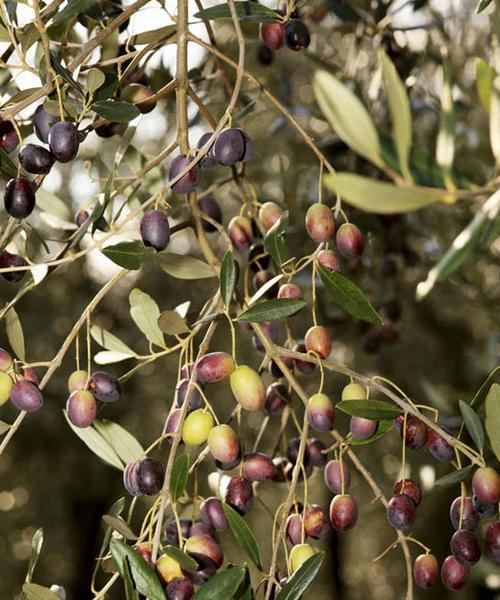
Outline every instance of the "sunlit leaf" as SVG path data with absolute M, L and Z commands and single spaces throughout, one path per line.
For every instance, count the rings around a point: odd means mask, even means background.
M 476 86 L 479 97 L 485 109 L 488 113 L 490 112 L 491 96 L 492 84 L 494 73 L 488 63 L 484 59 L 478 58 L 476 60 Z
M 378 214 L 393 214 L 410 212 L 421 209 L 436 202 L 444 202 L 451 194 L 445 190 L 418 186 L 398 187 L 393 184 L 380 181 L 352 173 L 339 172 L 334 175 L 330 174 L 324 176 L 323 181 L 327 188 L 331 191 L 339 194 L 345 202 L 365 211 Z
M 127 242 L 122 242 L 102 248 L 102 253 L 115 263 L 124 268 L 131 270 L 138 270 L 147 262 L 155 256 L 156 252 L 154 248 L 145 246 L 141 241 L 131 241 Z
M 459 405 L 464 421 L 465 427 L 473 440 L 477 448 L 481 451 L 483 450 L 485 437 L 484 434 L 484 429 L 480 418 L 471 406 L 462 400 L 459 400 Z M 498 407 L 500 411 L 500 402 Z
M 371 117 L 361 101 L 342 83 L 332 74 L 324 70 L 319 70 L 314 73 L 313 82 L 313 87 L 316 98 L 322 112 L 337 135 L 355 152 L 368 159 L 378 166 L 382 166 L 383 162 L 378 135 Z
M 160 313 L 158 306 L 154 300 L 147 294 L 136 288 L 130 292 L 129 299 L 131 316 L 137 326 L 151 343 L 163 348 L 165 344 L 162 332 L 158 324 L 158 320 Z
M 487 395 L 485 405 L 486 414 L 485 423 L 486 431 L 488 435 L 489 441 L 497 460 L 500 460 L 500 385 L 495 383 L 491 387 Z
M 141 445 L 134 436 L 121 426 L 113 421 L 105 420 L 94 420 L 94 426 L 97 431 L 109 444 L 117 455 L 125 464 L 136 461 L 144 456 L 144 450 Z
M 95 324 L 91 326 L 90 331 L 91 337 L 100 345 L 107 350 L 130 354 L 134 354 L 134 351 L 116 336 L 98 325 Z
M 195 279 L 211 278 L 216 276 L 214 269 L 206 263 L 193 257 L 186 255 L 180 255 L 169 252 L 163 253 L 158 253 L 157 258 L 164 271 L 175 278 L 188 280 Z
M 19 317 L 15 309 L 12 307 L 5 313 L 5 322 L 7 338 L 14 353 L 20 360 L 24 361 L 26 360 L 25 351 L 25 346 L 23 330 Z

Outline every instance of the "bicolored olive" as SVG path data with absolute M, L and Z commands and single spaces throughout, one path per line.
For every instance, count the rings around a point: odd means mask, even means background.
M 7 402 L 10 396 L 14 383 L 11 378 L 10 375 L 0 370 L 0 407 Z
M 223 352 L 212 352 L 201 357 L 196 364 L 196 373 L 199 381 L 203 383 L 212 383 L 220 381 L 231 375 L 235 368 L 235 362 L 233 358 L 230 354 Z
M 330 354 L 332 345 L 330 337 L 325 327 L 317 325 L 309 328 L 306 333 L 304 340 L 306 350 L 317 355 L 321 358 L 326 359 Z
M 184 547 L 184 551 L 190 555 L 197 558 L 200 557 L 204 557 L 210 560 L 217 569 L 222 565 L 223 559 L 223 553 L 218 543 L 213 538 L 206 535 L 191 535 L 187 540 Z
M 449 462 L 456 456 L 453 448 L 440 434 L 429 428 L 427 439 L 427 446 L 429 451 L 433 457 L 440 461 Z
M 358 511 L 356 503 L 353 497 L 345 493 L 334 496 L 331 502 L 329 511 L 330 523 L 335 530 L 342 533 L 352 528 L 357 523 Z
M 306 561 L 308 559 L 314 556 L 315 552 L 313 548 L 308 544 L 299 544 L 294 546 L 291 550 L 289 558 L 290 562 L 290 568 L 292 574 L 299 569 Z
M 343 388 L 342 395 L 341 397 L 342 401 L 347 400 L 361 400 L 367 398 L 367 389 L 363 386 L 359 384 L 355 383 L 351 383 Z
M 78 390 L 85 390 L 88 378 L 88 373 L 84 370 L 77 370 L 72 373 L 68 379 L 68 391 L 71 393 Z
M 0 349 L 0 371 L 5 372 L 9 371 L 11 368 L 13 364 L 13 359 L 9 352 L 1 348 Z
M 245 365 L 241 365 L 234 370 L 230 376 L 230 385 L 234 396 L 242 408 L 249 411 L 256 411 L 262 409 L 265 403 L 265 389 L 261 378 L 257 372 Z
M 281 23 L 262 23 L 260 29 L 260 37 L 262 41 L 266 47 L 272 50 L 276 50 L 282 47 L 284 43 L 284 25 Z
M 488 504 L 496 504 L 500 498 L 500 477 L 494 468 L 490 467 L 481 467 L 475 471 L 472 480 L 472 487 L 474 494 L 481 503 Z
M 169 555 L 163 554 L 157 559 L 156 566 L 156 570 L 161 580 L 166 584 L 178 578 L 182 578 L 183 574 L 182 569 L 179 563 Z
M 225 501 L 241 515 L 245 514 L 251 509 L 253 501 L 253 492 L 251 482 L 243 477 L 235 477 L 237 476 L 231 478 L 226 489 L 225 497 Z
M 280 286 L 278 292 L 277 297 L 281 299 L 283 298 L 288 299 L 303 299 L 303 294 L 301 288 L 295 284 L 291 283 L 287 283 Z
M 240 452 L 240 444 L 237 435 L 229 425 L 223 424 L 213 427 L 209 432 L 207 440 L 208 446 L 213 457 L 218 461 L 223 464 L 233 463 L 235 461 L 239 461 L 235 464 L 239 464 Z
M 323 204 L 316 203 L 309 207 L 305 218 L 306 228 L 310 237 L 317 242 L 326 242 L 333 237 L 335 229 L 335 224 L 333 214 L 329 208 Z
M 84 390 L 76 390 L 71 393 L 67 401 L 66 407 L 68 418 L 75 427 L 86 428 L 90 426 L 95 420 L 97 409 L 96 400 L 91 392 Z
M 258 217 L 264 229 L 268 231 L 279 221 L 283 214 L 283 209 L 279 205 L 271 201 L 263 203 L 259 210 Z
M 333 405 L 331 401 L 327 395 L 322 393 L 317 393 L 310 397 L 307 406 L 307 420 L 312 427 L 318 431 L 323 432 L 329 431 L 333 429 L 335 418 L 335 413 Z
M 226 530 L 228 526 L 228 522 L 225 513 L 224 513 L 222 501 L 218 498 L 214 497 L 209 497 L 200 504 L 200 516 L 203 522 L 217 530 L 222 531 Z
M 352 416 L 350 420 L 350 432 L 353 438 L 357 440 L 365 440 L 371 437 L 375 432 L 378 426 L 378 421 L 364 418 L 357 416 Z
M 358 227 L 351 223 L 344 223 L 339 228 L 336 234 L 336 242 L 337 248 L 341 255 L 349 259 L 358 257 L 363 253 L 364 245 L 364 238 L 362 233 Z
M 331 459 L 326 465 L 324 471 L 324 479 L 327 486 L 330 490 L 336 494 L 342 494 L 349 489 L 350 483 L 350 472 L 347 464 L 343 460 L 342 464 L 339 460 Z
M 253 239 L 253 234 L 252 225 L 249 219 L 243 216 L 235 216 L 230 221 L 228 225 L 228 234 L 235 248 L 242 250 L 248 249 Z
M 304 526 L 306 535 L 314 539 L 324 539 L 330 530 L 330 525 L 328 517 L 323 508 L 317 505 L 311 505 L 304 513 Z
M 295 513 L 288 515 L 285 527 L 285 535 L 288 541 L 294 546 L 302 542 L 303 532 L 303 524 L 302 515 Z M 304 533 L 305 536 L 305 530 Z
M 243 459 L 242 474 L 244 477 L 250 481 L 259 481 L 272 480 L 274 477 L 276 472 L 276 468 L 271 458 L 262 453 L 256 452 L 246 453 Z
M 43 395 L 37 386 L 30 382 L 25 380 L 21 380 L 13 385 L 10 395 L 10 400 L 18 409 L 29 413 L 38 411 L 43 405 Z
M 326 249 L 320 251 L 317 256 L 317 260 L 319 265 L 333 272 L 338 272 L 341 270 L 339 261 L 334 251 L 332 250 Z
M 431 554 L 421 554 L 414 560 L 413 572 L 415 583 L 422 588 L 428 588 L 435 584 L 439 575 L 439 567 L 438 562 L 435 556 Z
M 175 399 L 176 407 L 180 408 L 183 406 L 187 393 L 189 386 L 189 379 L 181 379 L 177 384 L 175 391 Z M 190 411 L 204 407 L 204 401 L 201 395 L 199 390 L 193 386 L 190 393 L 189 402 L 189 409 Z

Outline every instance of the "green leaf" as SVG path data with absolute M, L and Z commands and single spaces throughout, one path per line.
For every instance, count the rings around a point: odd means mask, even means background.
M 131 241 L 129 242 L 123 242 L 103 248 L 102 252 L 104 255 L 115 263 L 124 268 L 131 270 L 139 270 L 143 265 L 154 257 L 156 253 L 155 249 L 151 247 L 147 247 L 140 241 Z
M 490 121 L 489 125 L 490 133 L 490 142 L 492 151 L 495 158 L 497 167 L 500 167 L 500 75 L 496 75 L 492 83 L 490 109 Z
M 259 570 L 262 570 L 262 564 L 259 546 L 255 537 L 251 529 L 241 516 L 229 505 L 224 502 L 223 509 L 232 531 L 239 544 Z
M 117 423 L 107 420 L 94 420 L 94 426 L 97 431 L 110 445 L 117 455 L 125 464 L 136 461 L 144 456 L 144 450 L 142 446 L 133 435 Z
M 480 58 L 476 58 L 476 86 L 479 97 L 486 111 L 489 113 L 490 109 L 492 86 L 494 72 L 486 61 Z
M 66 203 L 56 195 L 42 188 L 39 188 L 36 193 L 36 204 L 39 209 L 52 214 L 61 219 L 69 222 L 73 222 L 73 217 Z
M 177 457 L 174 463 L 169 484 L 169 490 L 173 502 L 176 502 L 183 494 L 188 480 L 189 472 L 189 458 L 187 454 L 182 454 Z
M 470 254 L 479 243 L 484 230 L 496 221 L 500 210 L 500 189 L 487 199 L 464 230 L 456 237 L 448 250 L 440 260 L 437 265 L 430 270 L 425 281 L 418 284 L 417 289 L 417 299 L 421 300 L 427 296 L 432 290 L 436 282 L 447 278 L 457 269 Z
M 105 73 L 96 68 L 92 68 L 87 72 L 86 91 L 92 96 L 96 90 L 100 88 L 104 84 L 106 80 Z
M 54 52 L 50 52 L 51 63 L 52 67 L 57 74 L 61 76 L 64 81 L 77 92 L 80 96 L 84 97 L 84 93 L 82 87 L 74 80 L 70 71 L 62 66 Z M 42 58 L 41 66 L 43 64 L 43 71 L 45 68 L 44 58 Z
M 18 170 L 15 164 L 7 153 L 0 147 L 0 172 L 9 178 L 13 178 L 17 177 Z M 38 193 L 37 195 L 37 201 L 38 199 Z
M 226 306 L 229 307 L 238 277 L 237 266 L 234 260 L 233 254 L 230 250 L 226 252 L 221 265 L 220 278 L 220 284 L 221 296 Z
M 276 22 L 278 17 L 275 11 L 257 2 L 249 1 L 235 1 L 234 4 L 235 11 L 239 19 L 253 22 L 268 23 Z M 231 18 L 231 12 L 228 3 L 226 2 L 200 11 L 193 16 L 196 18 L 206 20 L 214 20 L 224 18 Z
M 122 542 L 116 539 L 112 539 L 109 544 L 112 557 L 122 577 L 125 560 L 129 565 L 131 574 L 135 587 L 139 593 L 144 595 L 150 600 L 165 600 L 165 594 L 158 578 L 154 570 L 134 549 Z
M 26 361 L 25 350 L 25 344 L 23 331 L 21 323 L 17 313 L 13 307 L 7 311 L 5 317 L 6 333 L 9 343 L 17 358 L 18 358 L 24 362 Z
M 452 168 L 455 150 L 454 127 L 454 116 L 452 92 L 452 82 L 450 61 L 446 58 L 443 59 L 443 85 L 441 95 L 441 101 L 440 124 L 436 145 L 436 158 L 437 164 L 441 167 L 445 181 L 448 183 L 452 183 Z
M 174 310 L 168 310 L 162 312 L 159 317 L 158 322 L 159 327 L 165 334 L 170 335 L 177 335 L 191 331 L 183 318 Z
M 63 23 L 68 20 L 72 17 L 86 11 L 90 8 L 95 4 L 96 4 L 96 0 L 73 0 L 68 2 L 64 9 L 57 13 L 54 17 L 52 21 L 53 26 Z
M 392 121 L 392 135 L 397 152 L 401 171 L 405 179 L 410 180 L 412 179 L 409 168 L 409 159 L 412 137 L 412 120 L 409 100 L 406 89 L 399 76 L 392 62 L 384 51 L 380 51 L 380 56 L 381 60 L 383 77 Z
M 348 313 L 355 317 L 377 325 L 384 323 L 382 319 L 356 284 L 341 274 L 336 272 L 332 272 L 322 267 L 319 267 L 320 276 L 324 286 L 327 291 L 338 306 Z
M 477 13 L 481 13 L 484 10 L 491 4 L 492 0 L 480 0 L 476 10 Z
M 103 515 L 102 520 L 113 529 L 122 535 L 125 539 L 132 540 L 137 540 L 137 536 L 133 532 L 128 525 L 122 518 L 111 515 Z
M 369 444 L 381 438 L 391 431 L 394 427 L 394 422 L 391 418 L 391 420 L 381 420 L 378 424 L 377 429 L 373 435 L 366 439 L 360 440 L 356 439 L 349 434 L 346 438 L 347 443 L 354 446 L 359 446 Z
M 484 443 L 485 439 L 483 425 L 478 415 L 470 405 L 462 400 L 459 400 L 459 405 L 461 413 L 463 417 L 466 428 L 479 451 L 482 451 L 484 447 Z
M 166 273 L 176 278 L 186 280 L 209 278 L 215 277 L 216 273 L 212 267 L 203 261 L 187 255 L 181 255 L 169 252 L 165 253 L 158 253 L 157 258 L 161 266 Z
M 323 562 L 325 556 L 325 552 L 319 552 L 307 559 L 285 584 L 276 597 L 276 600 L 299 600 L 304 592 L 311 584 L 314 580 Z
M 489 438 L 490 444 L 497 459 L 500 460 L 500 385 L 495 383 L 491 387 L 486 398 L 485 408 L 486 412 L 485 423 L 486 430 Z
M 330 191 L 340 194 L 344 201 L 362 210 L 377 214 L 393 214 L 410 212 L 421 209 L 439 201 L 443 202 L 451 196 L 449 191 L 419 186 L 405 187 L 398 187 L 390 183 L 383 182 L 359 175 L 345 172 L 338 172 L 334 175 L 330 174 L 325 175 L 323 179 L 325 185 Z
M 464 480 L 472 471 L 474 467 L 472 464 L 466 467 L 455 471 L 442 477 L 435 481 L 434 485 L 440 487 L 458 483 Z
M 187 569 L 197 571 L 199 568 L 197 561 L 177 547 L 172 545 L 168 545 L 163 548 L 163 552 L 172 558 L 177 562 L 183 567 Z
M 39 527 L 33 536 L 31 545 L 32 547 L 30 562 L 28 568 L 25 580 L 27 583 L 31 582 L 34 571 L 42 549 L 44 537 L 43 529 Z
M 313 77 L 313 87 L 316 99 L 323 114 L 335 132 L 351 149 L 380 167 L 384 166 L 378 135 L 371 117 L 362 103 L 351 91 L 332 74 L 324 70 L 317 70 Z
M 395 405 L 383 401 L 371 400 L 344 400 L 338 402 L 335 407 L 352 416 L 356 416 L 374 420 L 389 420 L 403 413 L 403 409 Z
M 267 233 L 264 240 L 264 245 L 266 250 L 272 257 L 278 266 L 280 266 L 286 261 L 287 255 L 286 243 L 285 240 L 284 235 L 288 227 L 289 221 L 289 215 L 288 211 L 285 211 L 280 218 L 271 228 Z
M 107 120 L 120 123 L 127 123 L 139 116 L 140 112 L 138 107 L 128 102 L 113 100 L 105 100 L 92 103 L 92 108 L 98 115 Z
M 276 298 L 256 304 L 252 306 L 238 316 L 235 320 L 240 321 L 255 322 L 260 323 L 268 321 L 273 321 L 288 317 L 293 315 L 306 306 L 306 302 L 301 299 L 278 299 Z
M 243 567 L 235 566 L 218 573 L 201 586 L 191 599 L 193 600 L 229 600 L 233 597 L 245 575 L 245 570 Z
M 98 325 L 93 324 L 91 327 L 90 332 L 91 336 L 99 345 L 108 350 L 111 351 L 135 355 L 134 351 L 116 336 Z
M 127 39 L 127 47 L 131 46 L 144 45 L 164 41 L 176 34 L 177 29 L 176 25 L 170 25 L 138 33 Z
M 60 597 L 49 589 L 45 587 L 32 583 L 24 583 L 22 590 L 25 595 L 27 600 L 60 600 Z
M 137 326 L 150 342 L 162 348 L 166 347 L 165 346 L 163 335 L 158 324 L 158 320 L 160 313 L 158 306 L 154 300 L 147 294 L 136 288 L 130 292 L 129 299 L 131 316 Z
M 490 373 L 477 392 L 471 402 L 471 407 L 475 407 L 476 411 L 484 401 L 491 386 L 495 381 L 500 382 L 500 366 L 498 366 Z
M 65 409 L 63 413 L 70 427 L 74 432 L 85 444 L 90 450 L 105 462 L 121 471 L 123 470 L 123 463 L 111 446 L 93 427 L 81 428 L 75 427 L 69 420 Z
M 100 102 L 108 99 L 114 94 L 118 87 L 119 83 L 117 75 L 112 71 L 105 71 L 105 80 L 103 84 L 97 89 L 93 95 L 94 102 Z
M 234 597 L 235 600 L 254 600 L 255 596 L 254 592 L 252 588 L 252 584 L 249 569 L 245 564 L 245 575 Z

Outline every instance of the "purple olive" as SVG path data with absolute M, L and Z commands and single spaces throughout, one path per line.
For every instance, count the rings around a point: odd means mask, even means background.
M 73 425 L 80 428 L 87 428 L 92 424 L 96 417 L 97 407 L 95 399 L 91 392 L 83 390 L 77 390 L 72 392 L 67 401 L 66 407 L 68 418 Z
M 228 522 L 225 513 L 224 513 L 222 501 L 218 498 L 214 497 L 210 497 L 203 501 L 200 506 L 200 516 L 203 522 L 217 530 L 224 531 L 228 526 Z
M 225 497 L 225 501 L 241 515 L 246 514 L 251 508 L 253 501 L 253 493 L 251 484 L 252 483 L 245 478 L 236 476 L 231 478 L 227 487 Z
M 332 499 L 329 512 L 331 525 L 337 531 L 344 532 L 352 528 L 356 524 L 358 513 L 357 506 L 355 500 L 349 494 L 343 494 L 341 495 L 337 495 Z
M 338 460 L 331 460 L 325 465 L 324 475 L 324 479 L 327 486 L 330 490 L 336 494 L 341 494 L 349 489 L 350 483 L 350 472 L 347 464 Z M 344 486 L 342 490 L 342 477 Z M 342 469 L 340 468 L 342 463 Z
M 170 238 L 170 227 L 167 217 L 163 211 L 157 210 L 147 210 L 144 214 L 141 220 L 140 227 L 141 237 L 144 244 L 146 246 L 152 247 L 159 252 L 165 249 L 168 245 Z
M 390 524 L 396 529 L 403 531 L 407 531 L 411 526 L 413 522 L 415 513 L 415 504 L 411 498 L 405 494 L 395 494 L 389 501 L 387 508 L 387 518 Z
M 0 253 L 0 268 L 11 268 L 27 266 L 27 263 L 21 256 L 9 253 L 9 252 L 5 250 Z M 1 273 L 2 277 L 7 281 L 12 283 L 16 283 L 22 280 L 25 277 L 27 270 L 16 270 L 14 271 L 6 271 Z
M 179 179 L 176 183 L 172 185 L 172 190 L 177 193 L 182 194 L 187 194 L 193 192 L 197 188 L 199 181 L 199 165 L 194 165 L 188 172 Z M 171 163 L 168 174 L 169 183 L 188 167 L 193 159 L 184 155 L 179 155 Z
M 49 143 L 49 136 L 50 130 L 52 126 L 60 121 L 60 117 L 53 115 L 49 113 L 44 109 L 43 105 L 39 105 L 35 111 L 33 120 L 35 133 L 40 140 L 45 143 Z
M 79 148 L 79 135 L 78 130 L 75 124 L 66 121 L 64 122 L 56 122 L 51 128 L 49 134 L 49 147 L 53 156 L 58 162 L 65 163 L 72 161 L 77 156 Z
M 4 204 L 6 212 L 11 216 L 17 219 L 23 219 L 30 215 L 35 206 L 35 193 L 32 184 L 27 180 L 21 177 L 17 177 L 10 180 L 7 184 L 4 195 Z
M 25 380 L 21 380 L 13 385 L 10 395 L 11 402 L 19 409 L 30 413 L 38 411 L 43 406 L 43 397 L 41 391 L 31 382 Z
M 99 371 L 92 374 L 89 380 L 88 387 L 96 399 L 106 403 L 117 401 L 120 397 L 121 387 L 117 379 L 108 373 Z

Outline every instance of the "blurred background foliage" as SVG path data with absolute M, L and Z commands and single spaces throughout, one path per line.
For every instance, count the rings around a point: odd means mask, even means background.
M 413 158 L 427 185 L 442 187 L 444 177 L 434 161 L 443 81 L 443 49 L 447 52 L 452 75 L 454 158 L 453 179 L 458 187 L 483 186 L 494 176 L 494 162 L 489 141 L 488 114 L 480 100 L 476 83 L 476 59 L 493 60 L 496 3 L 476 15 L 477 0 L 394 0 L 310 0 L 301 9 L 313 36 L 308 53 L 276 52 L 270 65 L 264 63 L 256 24 L 243 24 L 248 53 L 246 67 L 293 112 L 337 170 L 354 172 L 383 180 L 385 175 L 350 150 L 332 131 L 315 102 L 310 76 L 316 67 L 327 68 L 341 78 L 367 105 L 382 139 L 390 140 L 390 122 L 376 51 L 383 46 L 394 64 L 409 93 L 413 122 Z M 500 351 L 499 314 L 498 241 L 480 244 L 451 277 L 436 286 L 425 300 L 416 302 L 416 288 L 479 209 L 481 199 L 472 198 L 451 205 L 439 204 L 405 215 L 375 215 L 344 207 L 350 219 L 364 231 L 368 241 L 362 261 L 343 265 L 344 272 L 355 280 L 386 319 L 383 327 L 363 325 L 342 313 L 319 291 L 317 319 L 333 333 L 335 359 L 369 375 L 380 374 L 393 380 L 416 400 L 437 407 L 446 417 L 458 416 L 458 399 L 470 400 L 487 374 L 498 364 Z M 31 537 L 42 526 L 45 540 L 34 580 L 44 585 L 61 584 L 72 600 L 90 599 L 89 583 L 102 538 L 102 516 L 124 491 L 119 473 L 99 461 L 70 431 L 62 414 L 67 395 L 66 378 L 75 365 L 71 352 L 47 388 L 45 409 L 28 418 L 0 460 L 0 598 L 13 598 L 20 591 L 31 552 Z M 257 89 L 245 83 L 239 109 L 255 100 L 253 110 L 241 121 L 255 142 L 255 157 L 246 170 L 260 201 L 272 199 L 289 208 L 291 224 L 287 238 L 291 256 L 300 256 L 315 249 L 302 227 L 306 207 L 317 198 L 318 162 L 294 129 L 268 105 Z M 383 511 L 362 479 L 355 475 L 352 491 L 361 509 L 356 529 L 341 536 L 334 533 L 314 546 L 329 548 L 328 558 L 309 598 L 394 600 L 402 598 L 406 584 L 402 553 L 396 548 L 378 562 L 371 562 L 395 538 Z M 18 303 L 30 361 L 50 360 L 87 303 L 116 267 L 96 251 L 84 260 L 66 266 Z M 188 319 L 195 320 L 197 312 L 216 289 L 215 280 L 183 281 L 169 277 L 155 264 L 150 264 L 118 285 L 100 305 L 94 319 L 139 352 L 147 352 L 146 342 L 129 317 L 128 292 L 136 286 L 150 294 L 164 311 L 191 299 Z M 102 416 L 119 422 L 147 446 L 160 432 L 171 403 L 178 370 L 175 356 L 145 366 L 124 384 L 123 400 L 103 410 Z M 59 165 L 47 179 L 44 189 L 64 200 L 70 216 L 103 189 L 119 139 L 104 140 L 89 136 L 72 165 Z M 458 488 L 433 488 L 433 481 L 447 472 L 448 467 L 432 460 L 426 452 L 409 452 L 410 472 L 426 489 L 413 532 L 441 559 L 447 554 L 452 527 L 447 512 Z M 169 95 L 152 114 L 141 116 L 122 165 L 122 175 L 132 174 L 165 147 L 175 134 L 175 100 Z M 359 456 L 387 494 L 400 472 L 400 438 L 394 431 L 374 446 L 360 448 Z M 217 119 L 223 112 L 225 97 L 219 81 L 207 77 L 214 65 L 211 58 L 190 45 L 192 85 Z M 500 573 L 484 558 L 472 571 L 470 585 L 453 597 L 461 599 L 500 599 Z M 144 66 L 153 90 L 170 81 L 175 47 L 167 44 Z M 113 54 L 115 46 L 131 34 L 169 23 L 153 1 L 139 18 L 101 50 Z M 270 518 L 258 503 L 248 519 L 269 559 Z M 233 183 L 214 192 L 223 209 L 225 226 L 239 209 L 240 193 Z M 151 172 L 128 202 L 131 207 L 158 189 L 166 175 L 165 163 Z M 238 360 L 257 368 L 262 360 L 247 331 L 239 329 Z M 236 42 L 231 25 L 221 20 L 214 26 L 221 51 L 236 57 Z M 309 498 L 325 506 L 330 498 L 317 469 L 308 484 Z M 197 254 L 195 236 L 186 231 L 173 237 L 172 252 Z M 230 404 L 227 384 L 210 387 L 209 397 L 222 414 Z M 189 105 L 192 145 L 207 126 L 194 104 Z M 181 221 L 188 213 L 183 198 L 171 196 L 171 222 Z M 330 374 L 324 390 L 337 400 L 345 380 Z M 222 325 L 210 347 L 229 350 L 229 330 Z M 415 598 L 442 599 L 450 595 L 439 584 L 432 591 L 415 591 Z M 208 493 L 207 476 L 212 469 L 209 459 L 197 473 L 201 494 Z M 273 508 L 282 500 L 273 486 L 263 486 L 263 498 Z M 309 324 L 302 315 L 291 320 L 293 333 L 300 340 Z M 41 230 L 57 233 L 58 222 L 41 214 L 37 216 Z M 0 418 L 9 423 L 17 416 L 12 405 L 3 406 Z M 273 421 L 263 440 L 272 446 L 279 423 Z M 228 557 L 238 555 L 229 535 L 222 539 Z M 249 415 L 247 428 L 255 434 L 262 416 Z M 0 282 L 2 301 L 12 298 L 12 286 Z M 316 390 L 317 376 L 301 377 L 307 390 Z M 123 232 L 123 240 L 138 236 L 136 221 Z M 210 239 L 220 256 L 225 244 L 211 233 Z M 120 375 L 134 365 L 122 362 L 111 369 Z M 44 249 L 29 236 L 38 257 L 44 258 Z M 203 189 L 222 173 L 204 175 Z M 346 432 L 349 424 L 338 415 L 338 430 Z M 310 300 L 309 278 L 300 282 Z M 142 500 L 137 514 L 144 514 L 148 503 Z M 118 586 L 108 597 L 123 598 Z M 167 450 L 163 448 L 157 454 L 164 462 Z M 74 35 L 87 35 L 83 27 Z

